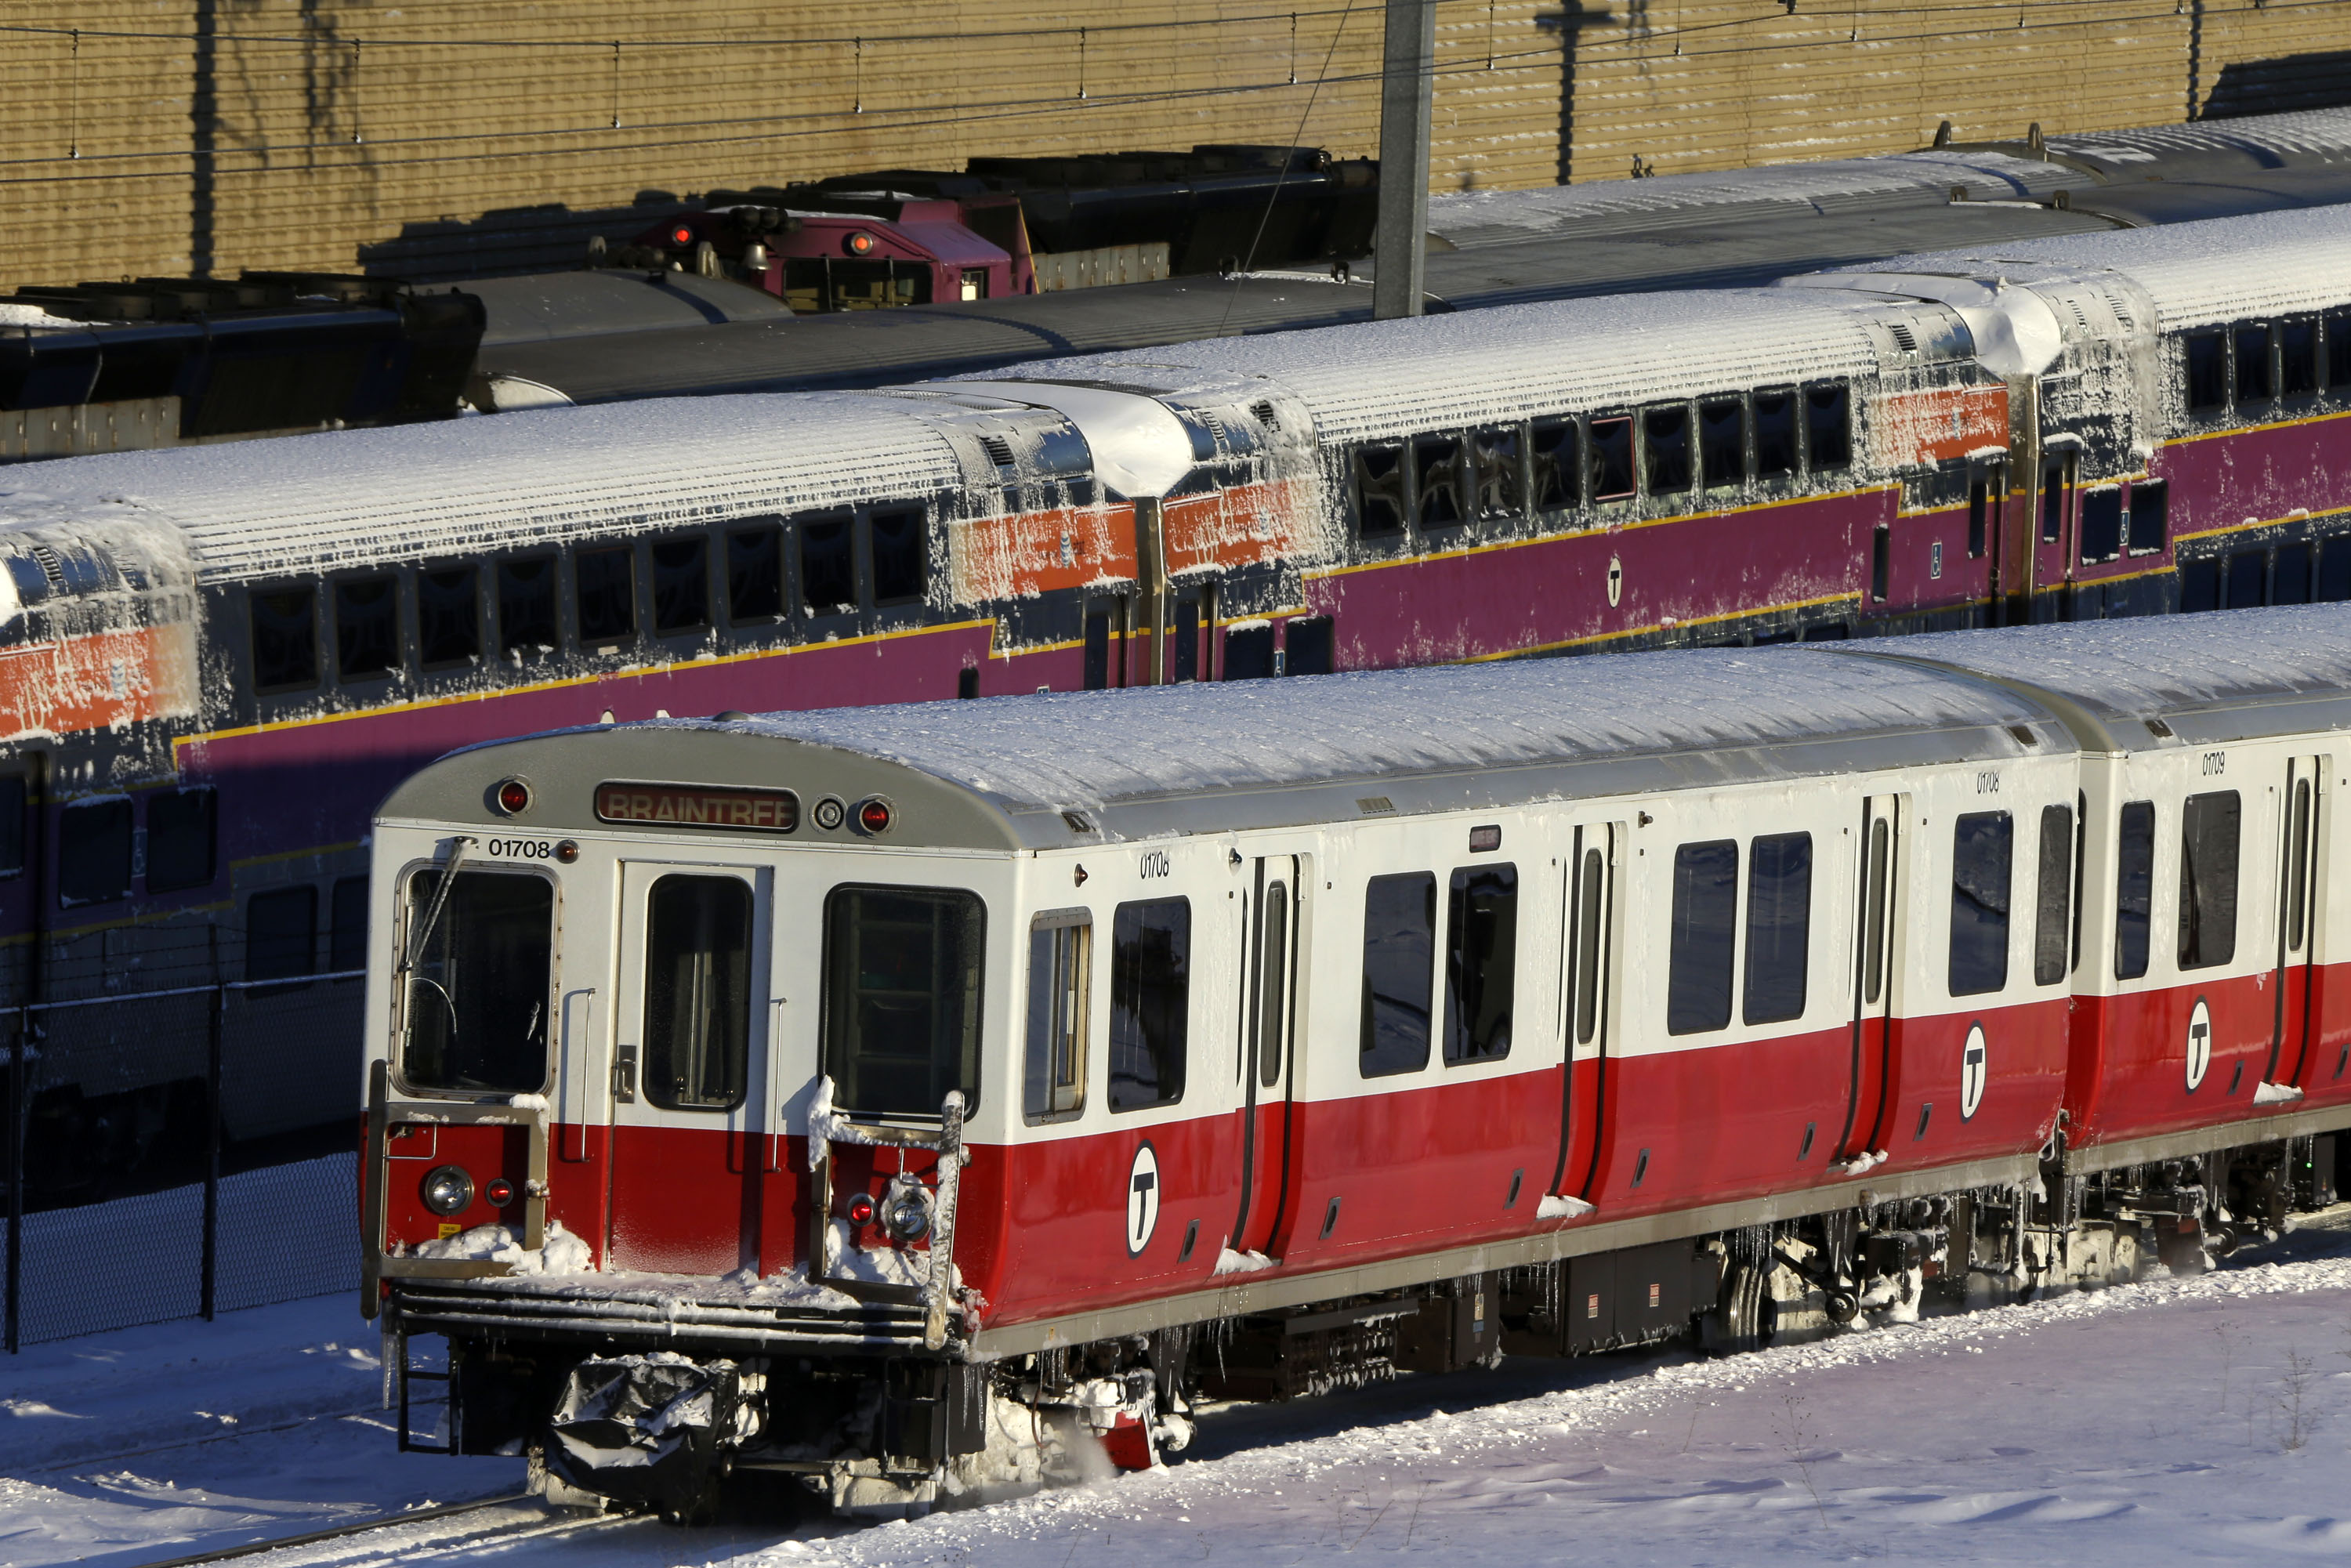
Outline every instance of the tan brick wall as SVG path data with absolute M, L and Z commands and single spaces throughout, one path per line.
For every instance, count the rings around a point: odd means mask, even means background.
M 344 267 L 406 226 L 550 203 L 583 209 L 626 204 L 637 193 L 774 183 L 877 165 L 956 167 L 968 156 L 1301 140 L 1352 156 L 1374 152 L 1380 7 L 1369 0 L 1288 10 L 1253 0 L 1171 0 L 1155 8 L 1073 0 L 1049 8 L 881 0 L 852 9 L 716 0 L 664 8 L 588 0 L 411 0 L 399 5 L 325 0 L 19 0 L 0 20 L 0 285 L 258 267 Z M 1949 117 L 1962 139 L 2019 136 L 2036 119 L 2052 133 L 2181 120 L 2231 63 L 2351 47 L 2351 4 L 2281 0 L 2265 7 L 2064 0 L 1999 5 L 1938 0 L 1898 6 L 1843 0 L 1443 0 L 1439 9 L 1433 183 L 1443 190 L 1619 176 L 1912 148 Z M 215 129 L 207 148 L 193 134 L 206 80 Z

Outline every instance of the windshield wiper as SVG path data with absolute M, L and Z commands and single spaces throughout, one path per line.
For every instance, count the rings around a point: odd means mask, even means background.
M 462 835 L 453 836 L 450 858 L 440 869 L 440 879 L 423 920 L 402 956 L 397 978 L 405 977 L 414 971 L 435 928 L 454 886 L 455 872 L 471 840 Z

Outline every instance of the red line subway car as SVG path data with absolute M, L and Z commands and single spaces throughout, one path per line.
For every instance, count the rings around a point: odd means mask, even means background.
M 1184 1441 L 1201 1398 L 1282 1398 L 1518 1353 L 1565 1354 L 1692 1331 L 1724 1349 L 1915 1310 L 1930 1287 L 1963 1298 L 2190 1267 L 2333 1194 L 2335 1128 L 2351 1123 L 2351 1000 L 2327 967 L 2347 892 L 2326 874 L 2351 724 L 2351 611 L 2326 607 L 1949 634 L 1844 650 L 1689 651 L 1102 694 L 603 727 L 479 746 L 426 768 L 381 808 L 374 840 L 364 1292 L 405 1373 L 407 1335 L 448 1337 L 454 1452 L 530 1452 L 545 1486 L 694 1512 L 726 1473 L 799 1478 L 844 1509 L 896 1512 L 1035 1479 L 1092 1435 L 1129 1465 Z

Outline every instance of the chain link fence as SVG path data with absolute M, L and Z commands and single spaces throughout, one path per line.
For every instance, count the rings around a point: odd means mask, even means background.
M 5 1348 L 338 1291 L 358 1289 L 357 1166 L 362 979 L 351 971 L 289 980 L 218 982 L 19 1004 L 0 1014 L 0 1172 L 5 1183 Z

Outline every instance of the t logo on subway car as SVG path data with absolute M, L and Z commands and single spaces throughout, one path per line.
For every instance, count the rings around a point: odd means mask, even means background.
M 595 813 L 604 822 L 669 826 L 686 826 L 779 833 L 792 832 L 799 822 L 798 796 L 784 790 L 713 788 L 613 781 L 599 785 L 595 794 Z

